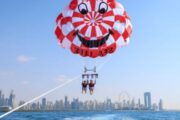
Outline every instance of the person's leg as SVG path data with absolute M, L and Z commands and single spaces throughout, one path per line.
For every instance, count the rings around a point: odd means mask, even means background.
M 93 95 L 94 91 L 92 88 L 92 93 Z
M 91 96 L 93 93 L 91 89 L 90 94 Z
M 93 93 L 93 88 L 91 86 L 90 91 L 91 96 Z
M 85 88 L 85 95 L 87 92 L 87 88 Z
M 82 95 L 83 93 L 83 87 L 82 89 Z
M 83 87 L 82 89 L 82 94 L 86 93 L 85 92 L 85 89 Z
M 89 86 L 89 92 L 91 95 L 91 88 Z

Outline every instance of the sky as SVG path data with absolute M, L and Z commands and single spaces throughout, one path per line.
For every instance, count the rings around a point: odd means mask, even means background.
M 179 35 L 180 27 L 180 14 L 178 14 L 180 7 L 180 1 L 178 0 L 127 0 L 116 0 L 123 4 L 131 19 L 133 27 L 133 33 L 131 37 L 131 41 L 129 45 L 123 48 L 118 49 L 115 53 L 104 58 L 93 59 L 85 58 L 72 54 L 68 49 L 63 49 L 59 47 L 54 31 L 56 25 L 55 20 L 59 13 L 69 4 L 70 0 L 45 0 L 18 0 L 14 1 L 10 0 L 1 0 L 0 3 L 0 89 L 8 96 L 9 92 L 13 89 L 16 95 L 16 100 L 29 100 L 37 96 L 50 89 L 51 89 L 76 76 L 82 74 L 84 64 L 92 67 L 110 59 L 99 72 L 100 77 L 97 81 L 97 83 L 94 96 L 84 95 L 81 94 L 81 79 L 79 79 L 58 90 L 47 97 L 48 100 L 62 99 L 65 95 L 69 96 L 69 99 L 75 98 L 79 98 L 82 100 L 91 100 L 96 99 L 102 101 L 107 98 L 111 98 L 114 102 L 120 98 L 118 96 L 124 91 L 128 93 L 130 97 L 136 99 L 141 98 L 141 102 L 143 103 L 143 93 L 147 91 L 151 91 L 153 102 L 159 103 L 159 99 L 163 99 L 164 107 L 168 109 L 180 109 L 180 73 L 180 52 L 180 33 Z

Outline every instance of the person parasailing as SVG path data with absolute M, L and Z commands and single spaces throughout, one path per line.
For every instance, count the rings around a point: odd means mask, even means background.
M 96 79 L 95 81 L 91 80 L 90 79 L 89 87 L 90 95 L 93 95 L 94 91 L 94 88 L 96 84 Z
M 87 80 L 88 81 L 84 80 L 82 82 L 82 94 L 86 94 L 87 92 L 87 86 L 89 85 L 89 81 Z
M 85 66 L 84 69 L 84 74 L 82 74 L 82 80 L 83 78 L 82 85 L 82 94 L 86 93 L 85 94 L 87 93 L 87 85 L 89 88 L 90 95 L 93 95 L 94 91 L 94 88 L 96 84 L 96 79 L 98 78 L 98 74 L 96 72 L 96 67 L 95 67 L 92 69 L 87 69 Z M 90 82 L 89 80 L 90 78 Z

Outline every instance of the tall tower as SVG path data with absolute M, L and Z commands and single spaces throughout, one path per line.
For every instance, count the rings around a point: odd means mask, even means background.
M 14 108 L 15 96 L 15 95 L 13 91 L 14 90 L 12 90 L 9 97 L 8 102 L 8 106 L 12 107 L 13 108 Z
M 68 98 L 69 97 L 65 96 L 64 107 L 66 111 L 68 108 Z
M 162 99 L 160 99 L 159 104 L 159 111 L 163 111 L 163 103 Z
M 139 97 L 138 102 L 138 109 L 142 108 L 141 107 L 141 101 Z
M 0 98 L 1 100 L 2 93 L 1 89 L 0 92 Z
M 42 110 L 46 110 L 46 107 L 47 103 L 46 98 L 43 98 L 42 100 L 42 104 L 41 108 Z
M 0 89 L 0 106 L 2 106 L 2 91 Z
M 145 109 L 151 110 L 150 109 L 152 108 L 151 99 L 151 93 L 149 92 L 145 92 L 144 95 L 144 101 Z

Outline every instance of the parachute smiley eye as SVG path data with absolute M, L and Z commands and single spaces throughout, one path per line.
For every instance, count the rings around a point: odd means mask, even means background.
M 106 13 L 108 9 L 108 7 L 107 3 L 103 2 L 101 2 L 99 6 L 99 8 L 98 12 L 102 14 Z
M 81 3 L 78 7 L 80 13 L 84 15 L 88 13 L 88 9 L 86 4 L 85 3 Z

